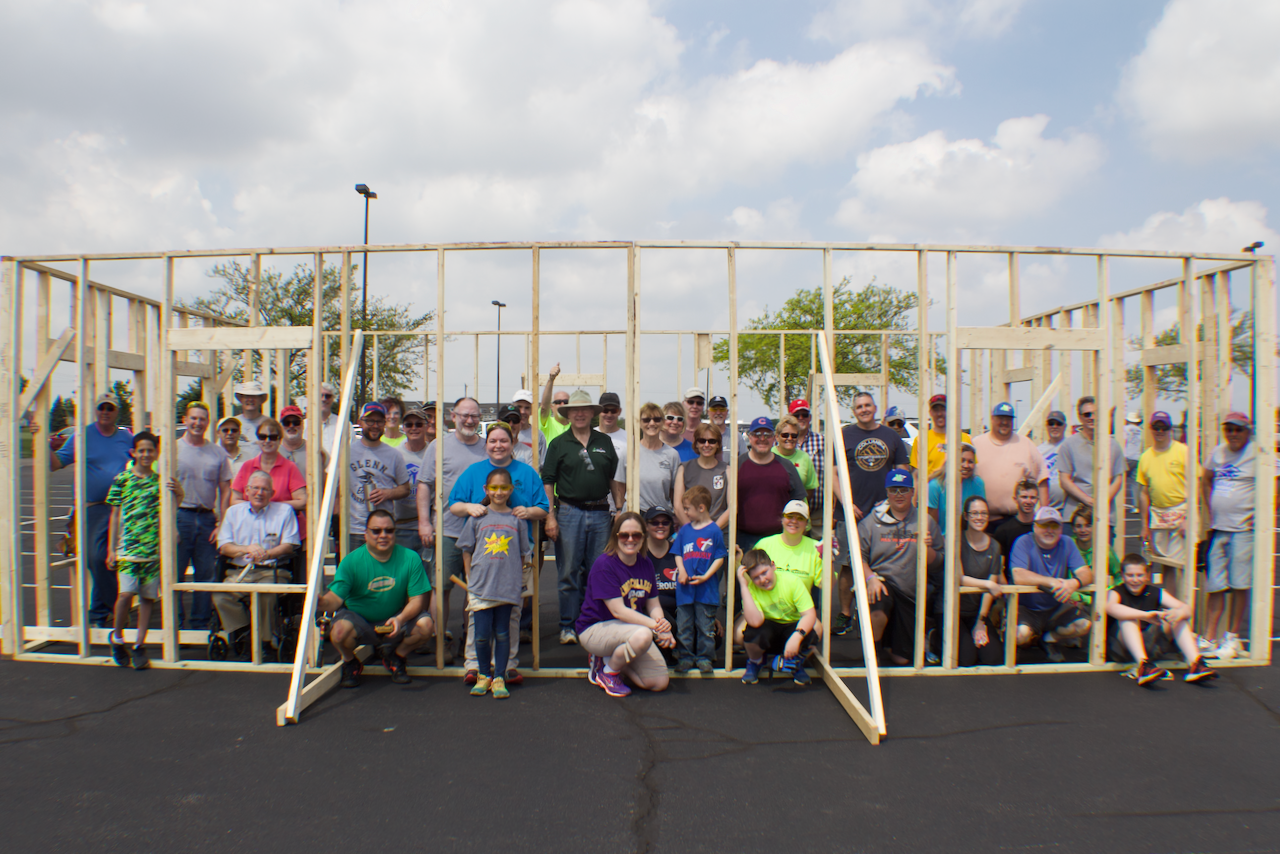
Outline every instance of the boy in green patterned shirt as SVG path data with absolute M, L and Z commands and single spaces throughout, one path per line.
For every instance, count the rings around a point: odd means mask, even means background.
M 159 475 L 153 468 L 158 455 L 159 438 L 150 432 L 143 431 L 133 437 L 133 464 L 115 477 L 105 501 L 112 508 L 108 531 L 107 567 L 119 571 L 119 593 L 115 606 L 114 627 L 109 637 L 114 661 L 122 667 L 132 666 L 136 671 L 149 667 L 144 645 L 153 605 L 159 591 Z M 125 646 L 122 629 L 126 623 L 135 593 L 140 597 L 135 645 L 131 651 Z M 171 478 L 169 486 L 181 504 L 184 492 L 176 480 Z

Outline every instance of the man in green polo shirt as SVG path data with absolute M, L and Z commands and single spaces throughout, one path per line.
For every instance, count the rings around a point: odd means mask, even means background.
M 368 644 L 376 647 L 394 682 L 401 684 L 410 682 L 406 669 L 407 652 L 424 644 L 434 631 L 433 621 L 427 608 L 431 586 L 418 553 L 397 544 L 395 517 L 386 509 L 376 509 L 369 514 L 364 535 L 366 545 L 350 552 L 341 562 L 327 591 L 317 604 L 317 611 L 334 612 L 329 637 L 343 658 L 341 687 L 352 688 L 358 686 L 363 666 L 354 653 L 358 646 Z M 380 635 L 375 626 L 390 626 L 390 633 Z
M 601 409 L 585 391 L 577 390 L 560 409 L 569 419 L 570 428 L 550 442 L 540 473 L 553 511 L 545 521 L 546 535 L 555 541 L 560 617 L 560 644 L 573 644 L 578 642 L 573 626 L 578 617 L 587 573 L 603 551 L 609 537 L 612 519 L 608 498 L 612 492 L 617 507 L 623 503 L 623 485 L 613 480 L 619 461 L 612 440 L 607 436 L 591 428 L 591 420 Z

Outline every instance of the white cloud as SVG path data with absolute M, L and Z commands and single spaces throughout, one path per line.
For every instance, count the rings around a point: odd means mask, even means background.
M 815 14 L 808 28 L 808 34 L 812 39 L 845 44 L 864 39 L 890 36 L 939 38 L 971 37 L 988 38 L 997 36 L 1008 30 L 1025 0 L 885 0 L 835 0 Z
M 1043 135 L 1050 118 L 1042 115 L 1005 120 L 999 125 L 990 145 L 978 139 L 948 140 L 942 131 L 933 131 L 912 141 L 880 147 L 860 156 L 850 187 L 855 194 L 841 204 L 835 220 L 858 233 L 897 234 L 901 240 L 915 241 L 929 229 L 945 228 L 949 234 L 968 233 L 1044 212 L 1096 170 L 1105 156 L 1101 142 L 1093 135 L 1078 133 L 1061 138 L 1047 138 Z
M 1258 201 L 1235 202 L 1224 198 L 1202 200 L 1181 212 L 1158 212 L 1148 217 L 1143 224 L 1126 232 L 1107 234 L 1099 238 L 1098 245 L 1107 248 L 1123 248 L 1176 251 L 1235 252 L 1257 240 L 1263 240 L 1267 246 L 1266 253 L 1280 248 L 1280 236 L 1266 223 L 1267 209 Z
M 1145 47 L 1125 68 L 1117 99 L 1137 120 L 1141 133 L 1154 151 L 1163 156 L 1192 161 L 1228 156 L 1259 149 L 1274 150 L 1280 137 L 1280 53 L 1276 49 L 1276 36 L 1280 29 L 1280 5 L 1270 0 L 1171 0 L 1158 24 L 1149 32 Z

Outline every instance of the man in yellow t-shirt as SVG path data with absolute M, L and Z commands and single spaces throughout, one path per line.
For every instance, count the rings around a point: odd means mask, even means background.
M 927 460 L 929 481 L 938 477 L 943 473 L 946 460 L 946 453 L 944 447 L 946 440 L 947 414 L 947 397 L 943 394 L 936 394 L 929 399 L 929 412 L 932 424 L 927 431 Z M 967 443 L 972 441 L 970 434 L 961 430 L 960 440 Z M 917 458 L 914 451 L 911 455 L 912 469 L 916 466 Z
M 1138 461 L 1136 477 L 1140 488 L 1139 503 L 1143 542 L 1149 544 L 1154 555 L 1164 562 L 1180 564 L 1185 560 L 1187 482 L 1187 464 L 1188 450 L 1186 445 L 1173 439 L 1171 418 L 1166 412 L 1157 411 L 1149 418 L 1154 444 L 1142 453 Z

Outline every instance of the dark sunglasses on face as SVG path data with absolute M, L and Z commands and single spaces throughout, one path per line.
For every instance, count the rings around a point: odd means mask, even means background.
M 1080 417 L 1084 419 L 1093 419 L 1095 416 L 1095 412 L 1090 411 L 1088 412 L 1081 412 Z
M 1051 420 L 1046 423 L 1050 426 L 1065 426 L 1064 422 L 1056 420 Z
M 259 441 L 278 441 L 282 437 L 278 434 L 258 434 L 257 437 Z
M 645 417 L 641 419 L 642 423 L 646 424 L 657 423 L 661 423 L 662 419 L 659 417 Z
M 1226 425 L 1223 430 L 1227 433 L 1249 433 L 1248 429 L 1237 425 Z
M 321 393 L 321 399 L 330 400 L 334 398 L 334 394 L 330 393 Z
M 568 403 L 568 398 L 561 400 L 553 400 L 553 405 L 564 405 Z
M 649 521 L 650 527 L 669 527 L 672 522 L 668 519 L 660 517 Z
M 109 403 L 103 403 L 97 407 L 97 411 L 104 412 L 115 411 L 116 407 Z
M 1167 432 L 1171 430 L 1171 426 L 1167 425 L 1152 425 L 1150 429 L 1154 432 Z
M 289 419 L 282 421 L 282 425 L 286 427 L 300 427 L 302 423 L 300 420 L 294 419 Z
M 798 433 L 790 432 L 785 433 L 781 433 L 777 434 L 779 439 L 798 439 Z
M 394 536 L 395 532 L 394 526 L 389 528 L 368 528 L 367 531 L 376 537 L 381 536 Z
M 713 438 L 700 438 L 696 440 L 696 444 L 701 445 L 706 445 L 717 446 L 720 444 L 719 441 Z
M 620 409 L 616 408 L 603 408 L 601 414 L 607 415 L 616 415 L 620 414 Z
M 407 421 L 402 425 L 407 429 L 421 429 L 426 426 L 425 422 L 417 419 Z

